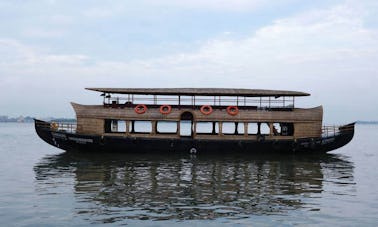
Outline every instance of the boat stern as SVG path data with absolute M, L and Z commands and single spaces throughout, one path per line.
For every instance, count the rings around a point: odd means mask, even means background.
M 34 123 L 36 132 L 39 137 L 44 141 L 49 144 L 55 146 L 51 132 L 51 128 L 53 127 L 53 123 L 48 122 L 36 119 L 34 119 Z
M 322 150 L 323 148 L 326 152 L 337 149 L 344 146 L 350 142 L 353 138 L 355 129 L 355 122 L 348 124 L 337 127 L 334 127 L 323 129 L 323 133 L 322 140 L 321 145 L 322 143 Z

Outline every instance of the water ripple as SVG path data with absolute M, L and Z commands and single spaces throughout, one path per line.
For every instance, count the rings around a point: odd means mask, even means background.
M 335 155 L 305 156 L 300 157 L 290 156 L 283 157 L 278 155 L 250 156 L 225 156 L 205 155 L 193 156 L 171 155 L 167 157 L 162 156 L 146 155 L 71 153 L 65 153 L 46 157 L 34 167 L 38 192 L 44 194 L 59 193 L 66 188 L 73 188 L 75 193 L 75 200 L 82 205 L 75 209 L 77 216 L 97 221 L 93 223 L 115 223 L 128 220 L 210 220 L 224 217 L 232 219 L 243 219 L 251 215 L 267 215 L 280 214 L 284 215 L 292 210 L 301 210 L 319 211 L 318 204 L 312 202 L 308 199 L 319 197 L 327 183 L 342 187 L 355 184 L 353 177 L 353 164 Z

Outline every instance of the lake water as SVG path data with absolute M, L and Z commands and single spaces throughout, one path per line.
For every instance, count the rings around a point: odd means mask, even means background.
M 227 155 L 220 156 L 199 154 L 194 155 L 147 155 L 67 153 L 50 146 L 38 138 L 34 131 L 33 124 L 0 123 L 0 218 L 2 226 L 65 226 L 69 225 L 84 226 L 89 224 L 106 225 L 155 226 L 221 226 L 225 225 L 242 226 L 290 226 L 297 225 L 316 226 L 320 224 L 342 226 L 378 226 L 378 125 L 357 125 L 355 137 L 351 143 L 327 155 L 251 155 L 247 156 Z

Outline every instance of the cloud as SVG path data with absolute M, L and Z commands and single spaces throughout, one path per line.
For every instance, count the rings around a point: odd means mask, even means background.
M 74 18 L 71 16 L 60 14 L 56 14 L 56 13 L 49 18 L 49 19 L 52 25 L 58 26 L 71 25 L 73 22 L 74 24 Z
M 27 30 L 22 33 L 27 37 L 42 38 L 57 38 L 61 37 L 66 33 L 63 30 L 51 29 L 33 28 L 28 28 Z
M 16 40 L 10 39 L 0 39 L 0 65 L 9 69 L 14 69 L 9 67 L 17 63 L 22 63 L 24 64 L 31 61 L 30 60 L 34 58 L 35 49 L 21 43 Z
M 190 76 L 190 81 L 199 86 L 210 84 L 220 86 L 227 81 L 227 85 L 248 87 L 255 86 L 262 86 L 278 88 L 293 87 L 297 89 L 309 89 L 321 86 L 325 89 L 332 85 L 320 85 L 325 81 L 341 81 L 347 76 L 354 76 L 350 81 L 357 80 L 356 73 L 367 72 L 366 76 L 371 76 L 373 81 L 377 81 L 374 75 L 377 71 L 376 63 L 378 54 L 378 47 L 377 30 L 364 28 L 362 21 L 364 12 L 356 10 L 348 5 L 341 5 L 324 10 L 316 10 L 284 19 L 274 21 L 271 25 L 259 29 L 248 37 L 236 40 L 228 39 L 217 39 L 209 40 L 196 51 L 155 59 L 122 63 L 117 63 L 117 68 L 140 68 L 146 74 L 169 78 L 172 84 L 180 83 L 186 76 Z M 343 83 L 351 87 L 352 83 Z M 115 63 L 101 63 L 105 65 Z M 173 73 L 173 77 L 166 76 Z M 230 81 L 230 77 L 235 79 Z
M 100 18 L 98 19 L 114 16 L 115 12 L 115 10 L 114 9 L 96 8 L 91 8 L 83 11 L 83 15 L 90 18 Z
M 150 0 L 144 0 L 145 4 L 151 5 L 171 7 L 176 7 L 186 9 L 204 10 L 227 11 L 246 11 L 255 10 L 260 7 L 269 3 L 271 1 L 263 0 L 235 0 L 231 1 L 227 0 L 209 0 L 205 1 L 201 0 L 193 0 L 189 1 L 179 0 L 162 0 L 158 1 Z M 283 1 L 275 2 L 276 4 Z
M 0 40 L 0 79 L 7 82 L 0 85 L 2 92 L 7 91 L 17 80 L 17 90 L 32 86 L 30 98 L 41 97 L 41 89 L 50 95 L 43 100 L 56 103 L 67 103 L 72 100 L 95 101 L 92 97 L 83 94 L 82 88 L 91 86 L 116 87 L 232 87 L 301 90 L 314 93 L 309 106 L 324 104 L 328 113 L 328 118 L 333 120 L 342 119 L 346 121 L 360 119 L 371 119 L 378 114 L 378 109 L 372 104 L 378 97 L 375 86 L 378 85 L 378 34 L 376 29 L 365 26 L 365 15 L 370 14 L 375 8 L 356 7 L 353 3 L 347 3 L 326 9 L 309 11 L 286 18 L 273 21 L 270 25 L 262 27 L 243 38 L 233 39 L 229 36 L 208 40 L 197 49 L 157 58 L 123 61 L 110 61 L 106 59 L 93 60 L 90 55 L 49 53 L 45 50 L 36 49 L 13 40 Z M 67 106 L 55 106 L 56 113 L 65 113 Z M 48 111 L 42 102 L 30 108 Z M 343 117 L 339 118 L 339 112 L 343 112 Z
M 0 71 L 16 72 L 21 69 L 34 68 L 32 69 L 45 68 L 51 68 L 59 66 L 69 67 L 76 66 L 84 66 L 86 61 L 90 58 L 86 57 L 88 56 L 75 54 L 70 55 L 56 54 L 49 54 L 42 51 L 42 49 L 32 47 L 24 44 L 16 40 L 8 39 L 0 39 L 0 66 L 4 68 Z
M 357 59 L 376 56 L 377 46 L 377 30 L 363 28 L 362 13 L 345 5 L 341 5 L 327 10 L 316 10 L 292 17 L 275 21 L 270 25 L 259 29 L 249 36 L 239 40 L 225 39 L 213 39 L 206 42 L 197 50 L 190 52 L 154 59 L 147 59 L 140 61 L 116 62 L 98 61 L 97 65 L 111 64 L 127 66 L 133 65 L 152 71 L 161 71 L 161 68 L 193 71 L 193 69 L 213 71 L 217 67 L 216 72 L 244 71 L 248 68 L 255 69 L 261 68 L 272 62 L 283 65 L 299 64 L 330 61 L 337 62 L 347 59 Z M 71 55 L 59 57 L 59 54 L 34 53 L 32 49 L 16 41 L 2 40 L 0 44 L 6 49 L 13 45 L 17 52 L 6 56 L 29 56 L 29 60 L 48 62 L 62 59 L 57 63 L 68 62 Z M 73 54 L 73 62 L 79 63 L 84 59 L 88 59 L 88 56 L 84 57 L 80 54 Z M 241 4 L 245 2 L 240 0 Z

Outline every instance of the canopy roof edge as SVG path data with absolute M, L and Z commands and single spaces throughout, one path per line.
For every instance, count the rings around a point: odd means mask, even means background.
M 234 96 L 257 97 L 280 96 L 308 96 L 311 94 L 297 91 L 272 90 L 256 89 L 245 89 L 223 88 L 85 88 L 88 90 L 112 94 L 127 94 L 150 95 L 171 95 L 194 96 Z

